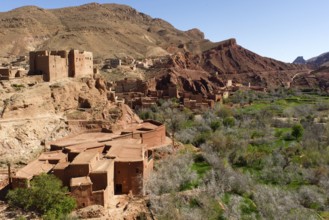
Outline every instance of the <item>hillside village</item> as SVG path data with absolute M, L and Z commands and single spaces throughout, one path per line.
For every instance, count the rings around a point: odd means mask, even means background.
M 31 6 L 0 14 L 0 26 L 5 28 L 0 45 L 12 44 L 0 52 L 0 162 L 0 202 L 0 219 L 32 218 L 42 215 L 34 207 L 29 210 L 11 203 L 9 193 L 33 188 L 34 181 L 46 174 L 56 178 L 64 187 L 66 196 L 74 201 L 75 206 L 72 218 L 127 219 L 325 219 L 329 217 L 329 117 L 329 75 L 327 53 L 306 61 L 301 57 L 293 63 L 287 63 L 261 56 L 239 45 L 234 38 L 218 42 L 212 42 L 204 38 L 204 34 L 197 29 L 180 31 L 161 19 L 153 18 L 124 5 L 93 3 L 77 7 L 47 10 Z M 34 26 L 27 36 L 25 31 Z M 88 19 L 79 19 L 87 14 Z
M 153 169 L 153 160 L 154 150 L 170 145 L 172 141 L 167 137 L 164 125 L 155 121 L 145 121 L 140 123 L 127 124 L 125 129 L 105 130 L 100 127 L 91 129 L 81 130 L 66 137 L 45 143 L 45 151 L 35 159 L 24 167 L 14 171 L 9 171 L 8 176 L 3 176 L 1 185 L 4 190 L 9 187 L 14 189 L 20 187 L 26 188 L 30 186 L 30 182 L 34 177 L 43 173 L 51 173 L 60 179 L 70 190 L 72 196 L 76 199 L 78 209 L 92 205 L 100 205 L 104 207 L 109 207 L 114 195 L 128 194 L 133 195 L 145 195 L 144 184 Z M 99 83 L 99 70 L 95 67 L 92 52 L 74 50 L 64 51 L 31 51 L 28 57 L 11 57 L 11 61 L 1 67 L 0 76 L 3 81 L 12 81 L 37 77 L 41 77 L 42 83 L 56 83 L 67 79 L 94 78 Z M 180 100 L 181 108 L 188 108 L 195 112 L 214 107 L 216 102 L 222 102 L 232 92 L 242 89 L 242 85 L 233 85 L 232 80 L 228 80 L 225 86 L 216 92 L 205 95 L 179 91 L 176 85 L 171 85 L 165 90 L 156 89 L 151 90 L 148 82 L 140 79 L 125 79 L 99 85 L 101 93 L 108 90 L 107 95 L 108 101 L 122 105 L 126 104 L 135 110 L 147 108 L 157 104 L 160 99 L 175 99 Z M 108 68 L 118 68 L 125 65 L 129 68 L 151 68 L 153 63 L 159 62 L 159 58 L 138 62 L 131 60 L 123 62 L 119 59 L 112 59 Z M 91 105 L 87 101 L 79 106 L 86 109 Z M 6 109 L 5 106 L 2 110 L 2 115 L 5 115 Z M 245 88 L 253 89 L 250 85 Z M 77 120 L 72 124 L 78 124 Z
M 171 140 L 166 137 L 165 127 L 161 123 L 153 121 L 146 121 L 133 124 L 128 124 L 124 130 L 104 131 L 100 128 L 96 128 L 80 133 L 72 134 L 65 138 L 46 143 L 49 148 L 37 158 L 21 169 L 9 173 L 7 178 L 3 178 L 1 186 L 5 189 L 7 183 L 11 188 L 24 187 L 29 187 L 29 182 L 37 175 L 44 173 L 52 173 L 62 181 L 65 186 L 69 187 L 72 195 L 77 200 L 78 208 L 97 204 L 105 207 L 109 207 L 109 201 L 115 195 L 125 194 L 144 195 L 144 184 L 153 168 L 153 149 L 164 147 L 171 144 Z M 93 67 L 92 52 L 80 52 L 72 49 L 71 51 L 44 51 L 30 52 L 29 61 L 29 70 L 25 70 L 22 63 L 21 68 L 25 74 L 14 73 L 15 67 L 2 68 L 1 79 L 10 81 L 15 78 L 30 77 L 37 75 L 41 76 L 44 82 L 60 81 L 66 78 L 94 77 L 97 72 Z M 109 96 L 110 101 L 123 105 L 124 101 L 120 102 L 112 92 Z M 4 115 L 5 108 L 2 112 Z

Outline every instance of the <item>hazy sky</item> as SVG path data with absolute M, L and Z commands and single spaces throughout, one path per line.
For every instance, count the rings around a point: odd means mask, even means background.
M 105 1 L 101 0 L 94 2 L 105 3 L 114 3 L 125 4 L 153 17 L 164 19 L 179 29 L 183 30 L 187 30 L 195 27 L 204 32 L 206 37 L 212 41 L 220 41 L 233 37 L 237 39 L 238 44 L 263 56 L 271 57 L 282 61 L 291 62 L 298 56 L 302 55 L 306 59 L 319 55 L 325 52 L 329 52 L 329 15 L 328 11 L 329 7 L 329 0 L 228 0 L 206 0 L 202 1 L 196 0 L 139 0 Z M 0 11 L 7 11 L 19 7 L 27 5 L 35 5 L 44 8 L 56 8 L 79 5 L 91 2 L 90 1 L 80 0 L 9 0 L 0 2 Z

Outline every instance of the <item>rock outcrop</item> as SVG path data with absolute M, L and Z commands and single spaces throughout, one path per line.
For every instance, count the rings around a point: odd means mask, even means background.
M 221 87 L 225 86 L 227 80 L 234 80 L 232 82 L 247 85 L 258 86 L 266 88 L 274 88 L 286 86 L 297 73 L 309 72 L 306 66 L 285 63 L 258 55 L 238 45 L 235 39 L 230 39 L 218 43 L 216 47 L 205 51 L 201 54 L 194 54 L 187 52 L 184 53 L 180 52 L 173 55 L 168 58 L 166 63 L 157 65 L 151 69 L 147 74 L 149 78 L 149 88 L 164 90 L 170 86 L 177 85 L 180 91 L 186 91 L 194 93 L 200 93 L 204 95 L 217 90 Z
M 115 103 L 107 98 L 107 89 L 102 79 L 67 79 L 51 83 L 43 83 L 41 77 L 29 77 L 10 81 L 1 81 L 0 86 L 0 111 L 1 115 L 0 122 L 0 163 L 5 163 L 9 160 L 12 162 L 25 162 L 32 158 L 47 146 L 47 142 L 67 135 L 73 132 L 80 132 L 87 129 L 102 128 L 109 130 L 121 129 L 131 123 L 141 121 L 126 105 Z
M 303 56 L 298 56 L 293 62 L 293 64 L 306 64 L 306 61 Z

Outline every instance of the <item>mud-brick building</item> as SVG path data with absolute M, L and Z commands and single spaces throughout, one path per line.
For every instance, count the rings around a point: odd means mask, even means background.
M 51 81 L 65 78 L 70 77 L 79 77 L 93 74 L 93 54 L 90 52 L 74 50 L 67 51 L 63 50 L 59 51 L 32 51 L 29 53 L 30 61 L 29 59 L 30 67 L 29 75 L 43 75 L 43 80 L 47 82 Z
M 117 131 L 110 133 L 99 132 L 85 133 L 70 136 L 50 143 L 51 151 L 41 154 L 39 158 L 17 172 L 12 179 L 13 187 L 30 187 L 27 183 L 36 175 L 43 173 L 52 173 L 61 180 L 63 184 L 69 188 L 72 196 L 76 199 L 79 208 L 95 204 L 103 205 L 105 208 L 115 195 L 124 194 L 140 195 L 144 194 L 144 187 L 145 183 L 153 169 L 153 161 L 154 149 L 171 144 L 171 140 L 165 136 L 166 130 L 163 124 L 151 120 L 136 124 L 132 124 L 126 129 Z
M 67 155 L 60 151 L 49 151 L 51 152 L 46 152 L 41 154 L 38 159 L 35 160 L 31 162 L 26 166 L 21 169 L 16 173 L 14 175 L 11 181 L 12 182 L 12 186 L 13 188 L 22 187 L 28 187 L 30 186 L 30 182 L 33 178 L 34 176 L 39 175 L 42 173 L 49 173 L 54 167 L 57 163 L 62 163 L 66 161 L 67 161 Z
M 4 67 L 0 68 L 0 80 L 8 80 L 16 78 L 25 76 L 26 74 L 26 70 L 22 68 L 16 67 Z

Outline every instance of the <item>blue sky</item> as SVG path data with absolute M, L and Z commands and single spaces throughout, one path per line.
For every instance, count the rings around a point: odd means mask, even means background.
M 206 37 L 212 41 L 219 41 L 233 37 L 237 39 L 238 44 L 263 56 L 271 57 L 282 61 L 291 62 L 298 56 L 302 55 L 306 59 L 319 55 L 325 52 L 329 52 L 329 44 L 328 40 L 329 32 L 329 0 L 275 0 L 271 1 L 261 0 L 206 0 L 202 1 L 192 0 L 123 0 L 121 1 L 94 1 L 101 3 L 115 3 L 128 5 L 136 9 L 153 17 L 164 19 L 179 29 L 183 30 L 187 30 L 195 27 L 204 32 Z M 7 11 L 19 7 L 27 5 L 35 5 L 44 8 L 56 8 L 79 5 L 91 2 L 83 0 L 58 0 L 54 1 L 36 0 L 12 0 L 8 1 L 3 1 L 0 5 L 0 11 Z

